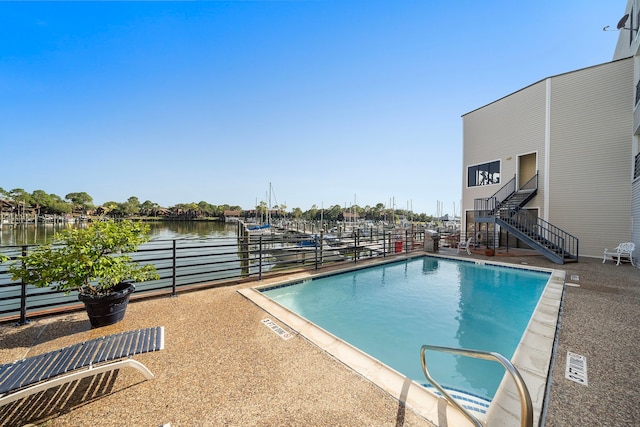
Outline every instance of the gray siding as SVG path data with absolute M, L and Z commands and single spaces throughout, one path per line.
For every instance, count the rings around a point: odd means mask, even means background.
M 631 153 L 632 141 L 631 128 L 633 121 L 633 94 L 628 90 L 633 80 L 633 61 L 629 59 L 605 64 L 554 77 L 551 84 L 551 134 L 549 172 L 549 221 L 580 239 L 580 255 L 599 256 L 605 246 L 613 246 L 622 241 L 628 241 L 631 233 L 631 187 L 632 173 L 629 160 Z

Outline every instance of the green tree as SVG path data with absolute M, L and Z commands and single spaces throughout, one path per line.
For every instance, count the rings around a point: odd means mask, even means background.
M 151 200 L 147 200 L 141 204 L 140 207 L 140 212 L 142 215 L 155 217 L 158 214 L 160 206 L 156 203 L 149 201 Z
M 88 193 L 84 192 L 73 192 L 75 193 L 70 193 L 65 196 L 65 199 L 71 201 L 76 209 L 80 209 L 83 214 L 86 214 L 87 210 L 93 207 L 93 199 Z
M 125 210 L 123 204 L 113 201 L 108 201 L 103 204 L 102 207 L 106 215 L 110 217 L 123 217 L 125 214 Z
M 317 219 L 318 215 L 318 210 L 317 205 L 313 204 L 310 209 L 305 212 L 304 217 L 307 220 L 313 220 Z
M 331 206 L 328 210 L 325 210 L 324 217 L 326 220 L 330 221 L 334 221 L 343 220 L 343 208 L 339 205 L 335 205 Z
M 138 198 L 134 196 L 128 198 L 126 202 L 122 204 L 123 206 L 124 214 L 128 216 L 138 214 L 140 210 L 140 203 Z
M 261 217 L 266 216 L 268 209 L 267 203 L 264 201 L 260 201 L 259 205 L 255 207 L 257 212 Z
M 22 203 L 26 205 L 30 205 L 30 198 L 31 198 L 30 194 L 23 189 L 21 188 L 16 188 L 11 190 L 10 190 L 8 194 L 9 198 L 15 202 Z
M 31 193 L 31 200 L 34 206 L 38 211 L 40 213 L 53 213 L 49 210 L 54 204 L 54 200 L 49 194 L 42 190 L 36 190 Z

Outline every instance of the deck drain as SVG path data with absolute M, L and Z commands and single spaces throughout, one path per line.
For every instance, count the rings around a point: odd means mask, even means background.
M 567 352 L 567 360 L 565 374 L 565 378 L 584 385 L 588 385 L 587 378 L 587 364 L 586 357 L 572 352 Z
M 291 334 L 286 331 L 281 327 L 270 319 L 266 319 L 262 320 L 263 325 L 264 324 L 283 339 L 287 340 L 288 339 L 292 337 L 292 334 Z

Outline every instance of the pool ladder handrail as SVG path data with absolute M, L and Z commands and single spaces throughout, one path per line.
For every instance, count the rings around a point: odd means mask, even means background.
M 477 427 L 481 427 L 484 425 L 450 396 L 439 383 L 434 380 L 429 373 L 426 362 L 426 350 L 440 351 L 458 355 L 487 360 L 496 361 L 502 364 L 513 379 L 518 390 L 521 406 L 521 427 L 533 427 L 533 407 L 530 395 L 522 377 L 513 364 L 506 358 L 499 353 L 476 350 L 455 348 L 430 345 L 422 345 L 420 354 L 423 372 L 430 383 L 444 396 L 447 401 L 460 411 Z

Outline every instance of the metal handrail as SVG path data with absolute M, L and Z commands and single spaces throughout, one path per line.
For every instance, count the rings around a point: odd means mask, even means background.
M 493 194 L 490 198 L 495 198 L 498 204 L 502 203 L 502 202 L 512 194 L 517 191 L 516 184 L 516 175 L 514 174 L 513 178 L 510 179 L 506 184 Z
M 451 404 L 463 413 L 465 417 L 471 421 L 475 426 L 482 427 L 481 422 L 472 415 L 452 398 L 430 375 L 426 363 L 426 350 L 432 350 L 445 352 L 453 354 L 487 360 L 496 361 L 502 364 L 514 380 L 517 389 L 520 396 L 521 408 L 521 427 L 533 427 L 533 407 L 530 395 L 522 377 L 518 371 L 508 359 L 498 353 L 476 350 L 455 348 L 430 345 L 422 345 L 420 352 L 421 361 L 423 372 L 427 379 L 447 400 Z
M 524 227 L 528 230 L 543 238 L 552 245 L 562 249 L 562 256 L 568 253 L 571 256 L 578 258 L 578 238 L 558 227 L 541 218 L 537 217 L 526 210 L 510 209 L 507 213 L 507 217 L 514 220 L 520 225 Z
M 537 190 L 538 188 L 538 177 L 539 173 L 537 171 L 536 174 L 531 178 L 523 185 L 521 187 L 518 191 Z

